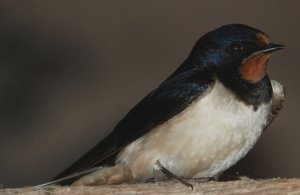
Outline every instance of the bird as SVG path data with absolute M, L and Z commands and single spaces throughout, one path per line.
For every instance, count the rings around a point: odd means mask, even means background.
M 266 33 L 252 27 L 242 24 L 227 24 L 205 34 L 198 40 L 187 58 L 172 74 L 128 112 L 122 120 L 117 124 L 112 132 L 81 158 L 53 180 L 53 182 L 62 183 L 68 181 L 74 186 L 130 183 L 143 182 L 151 178 L 160 181 L 174 178 L 188 185 L 188 179 L 199 178 L 211 178 L 216 177 L 242 159 L 253 147 L 262 133 L 275 118 L 283 106 L 285 93 L 283 85 L 276 81 L 270 79 L 267 73 L 268 60 L 273 52 L 285 48 L 283 44 L 274 44 Z

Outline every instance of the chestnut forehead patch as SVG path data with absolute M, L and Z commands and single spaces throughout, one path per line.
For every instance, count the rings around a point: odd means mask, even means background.
M 269 59 L 271 54 L 265 53 L 258 53 L 260 54 L 255 54 L 250 56 L 243 61 L 241 66 L 240 69 L 240 74 L 242 79 L 249 82 L 254 83 L 258 82 L 259 81 L 265 76 L 267 67 L 268 59 Z
M 262 33 L 257 33 L 257 38 L 259 45 L 266 45 L 272 42 L 271 41 L 270 39 L 266 34 Z

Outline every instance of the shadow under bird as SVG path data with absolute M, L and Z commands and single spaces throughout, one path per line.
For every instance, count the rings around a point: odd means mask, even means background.
M 207 33 L 198 40 L 188 57 L 178 69 L 173 73 L 161 84 L 143 99 L 119 122 L 111 133 L 90 151 L 51 182 L 45 184 L 95 185 L 143 182 L 150 178 L 154 178 L 159 181 L 174 177 L 188 186 L 187 179 L 216 177 L 243 158 L 254 145 L 263 131 L 272 121 L 283 106 L 284 96 L 284 87 L 279 83 L 270 79 L 266 73 L 268 61 L 272 52 L 283 49 L 283 45 L 273 43 L 264 32 L 242 24 L 233 24 L 223 26 Z

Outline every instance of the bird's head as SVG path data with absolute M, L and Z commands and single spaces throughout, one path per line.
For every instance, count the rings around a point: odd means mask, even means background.
M 193 59 L 194 65 L 198 65 L 210 68 L 217 73 L 217 76 L 221 78 L 237 78 L 250 83 L 255 83 L 261 80 L 266 75 L 266 71 L 268 60 L 272 52 L 284 48 L 284 45 L 274 44 L 266 34 L 261 31 L 245 25 L 237 24 L 232 24 L 223 26 L 213 31 L 209 32 L 199 39 L 194 48 L 190 56 L 195 58 Z

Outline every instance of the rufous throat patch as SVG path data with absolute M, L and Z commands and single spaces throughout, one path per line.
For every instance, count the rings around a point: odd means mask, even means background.
M 259 81 L 265 76 L 267 67 L 268 59 L 270 58 L 271 54 L 267 53 L 255 53 L 257 54 L 250 55 L 248 58 L 244 59 L 240 68 L 240 74 L 243 80 L 245 80 L 252 83 L 255 83 Z

